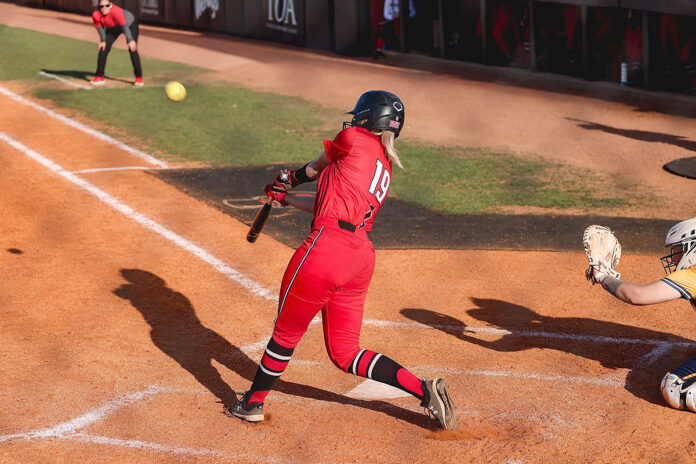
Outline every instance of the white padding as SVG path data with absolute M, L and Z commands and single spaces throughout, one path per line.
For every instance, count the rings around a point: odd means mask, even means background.
M 685 392 L 685 397 L 684 402 L 686 407 L 689 411 L 696 412 L 696 382 L 688 387 Z
M 663 379 L 661 385 L 661 391 L 665 400 L 672 408 L 679 409 L 684 409 L 684 405 L 681 399 L 681 386 L 684 381 L 675 374 L 667 373 Z M 693 390 L 692 393 L 696 393 Z

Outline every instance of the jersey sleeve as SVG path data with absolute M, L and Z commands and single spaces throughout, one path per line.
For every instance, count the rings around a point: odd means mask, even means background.
M 324 149 L 330 162 L 334 162 L 346 156 L 350 151 L 353 146 L 355 135 L 351 128 L 347 128 L 338 133 L 333 141 L 324 140 Z
M 135 21 L 134 15 L 129 11 L 124 9 L 123 11 L 124 19 L 124 23 L 121 27 L 124 34 L 126 38 L 127 44 L 135 40 L 131 32 L 130 28 L 131 24 Z
M 93 25 L 94 23 L 95 28 L 102 28 L 103 26 L 101 14 L 97 11 L 94 11 L 92 15 Z
M 693 300 L 694 295 L 696 295 L 696 267 L 692 267 L 690 268 L 684 269 L 677 271 L 662 279 L 661 280 L 677 290 L 681 295 L 681 297 L 687 300 Z

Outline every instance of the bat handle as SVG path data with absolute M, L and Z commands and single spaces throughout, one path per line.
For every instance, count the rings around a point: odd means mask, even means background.
M 259 211 L 252 225 L 249 230 L 246 238 L 249 243 L 254 243 L 257 239 L 261 233 L 270 214 L 270 212 L 272 205 L 272 201 L 269 197 L 267 201 Z

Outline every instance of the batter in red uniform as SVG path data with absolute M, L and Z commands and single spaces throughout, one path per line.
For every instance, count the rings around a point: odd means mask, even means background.
M 422 380 L 388 357 L 359 346 L 359 338 L 366 296 L 374 268 L 375 252 L 367 235 L 379 210 L 387 195 L 392 177 L 392 163 L 401 164 L 393 143 L 403 127 L 405 113 L 403 103 L 396 95 L 383 91 L 369 91 L 362 95 L 351 112 L 353 118 L 333 141 L 324 141 L 324 153 L 295 172 L 284 171 L 264 190 L 273 201 L 312 212 L 314 216 L 311 233 L 292 257 L 283 277 L 274 329 L 250 389 L 231 409 L 232 415 L 248 421 L 258 422 L 264 419 L 263 405 L 267 395 L 288 364 L 295 348 L 317 313 L 321 310 L 326 348 L 333 363 L 343 371 L 394 386 L 416 397 L 444 429 L 457 429 L 457 415 L 443 379 Z M 316 197 L 288 194 L 289 188 L 319 178 Z
M 122 32 L 125 36 L 135 76 L 134 86 L 143 86 L 142 72 L 139 55 L 137 51 L 137 44 L 139 29 L 137 18 L 129 11 L 116 6 L 109 0 L 98 0 L 97 9 L 92 15 L 93 23 L 99 35 L 100 39 L 98 46 L 98 64 L 95 76 L 90 83 L 94 85 L 103 85 L 105 81 L 104 76 L 107 57 L 113 44 Z

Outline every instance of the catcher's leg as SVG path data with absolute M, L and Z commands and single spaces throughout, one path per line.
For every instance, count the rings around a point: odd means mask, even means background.
M 661 383 L 661 391 L 667 403 L 672 407 L 676 409 L 687 409 L 696 413 L 696 357 L 690 359 L 670 373 L 666 374 Z

